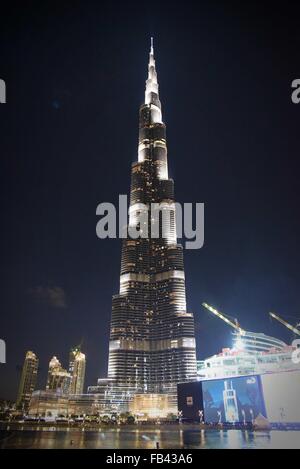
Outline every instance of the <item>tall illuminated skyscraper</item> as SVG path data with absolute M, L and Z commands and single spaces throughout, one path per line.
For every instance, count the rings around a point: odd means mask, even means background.
M 80 347 L 76 347 L 71 349 L 69 359 L 69 373 L 72 375 L 70 389 L 70 394 L 81 394 L 83 393 L 85 377 L 86 359 L 85 354 L 82 353 Z
M 162 119 L 162 113 L 152 39 L 150 51 L 144 103 L 140 106 L 139 119 L 139 132 L 138 161 L 132 164 L 129 219 L 129 227 L 143 230 L 148 227 L 149 237 L 133 239 L 129 237 L 123 240 L 119 294 L 113 296 L 109 351 L 108 380 L 114 384 L 114 388 L 127 393 L 141 394 L 145 393 L 168 394 L 176 398 L 176 384 L 193 379 L 196 375 L 196 358 L 193 314 L 186 310 L 185 277 L 182 246 L 177 241 L 175 215 L 174 182 L 168 176 L 166 133 L 166 127 Z M 169 224 L 162 215 L 159 224 L 159 236 L 155 238 L 151 237 L 151 214 L 144 207 L 150 208 L 151 203 L 159 203 L 164 214 L 169 216 Z M 146 213 L 147 227 L 140 225 L 140 217 L 142 211 Z M 166 231 L 162 231 L 163 225 Z
M 36 355 L 32 351 L 28 351 L 26 354 L 22 370 L 22 373 L 19 388 L 17 400 L 17 407 L 26 411 L 28 408 L 32 393 L 34 391 L 36 384 L 38 368 L 39 361 Z

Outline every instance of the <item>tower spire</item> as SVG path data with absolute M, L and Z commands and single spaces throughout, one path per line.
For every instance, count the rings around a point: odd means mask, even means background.
M 145 104 L 150 105 L 152 111 L 153 122 L 162 122 L 161 109 L 161 104 L 159 98 L 159 89 L 155 64 L 154 53 L 153 41 L 153 37 L 151 37 L 150 50 L 148 68 L 148 77 L 146 81 L 145 98 Z

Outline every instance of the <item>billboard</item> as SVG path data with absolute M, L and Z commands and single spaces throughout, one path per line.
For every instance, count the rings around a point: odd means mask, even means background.
M 268 421 L 272 423 L 300 423 L 300 408 L 299 404 L 300 394 L 300 371 L 292 371 L 288 372 L 276 373 L 262 375 L 261 380 L 265 403 Z
M 204 420 L 209 423 L 235 423 L 239 422 L 244 423 L 253 422 L 256 417 L 260 414 L 266 418 L 266 414 L 260 379 L 260 376 L 243 376 L 241 377 L 204 381 L 202 381 L 203 402 L 204 412 Z

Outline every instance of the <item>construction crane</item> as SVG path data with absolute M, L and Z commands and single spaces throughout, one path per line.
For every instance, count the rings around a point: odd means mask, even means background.
M 204 307 L 212 313 L 221 319 L 236 330 L 237 330 L 240 335 L 245 335 L 246 333 L 246 331 L 241 328 L 236 318 L 231 318 L 234 319 L 234 322 L 225 315 L 220 312 L 216 309 L 204 302 L 202 305 Z
M 295 328 L 295 326 L 293 326 L 277 315 L 275 313 L 271 312 L 270 311 L 269 315 L 276 320 L 282 324 L 297 335 L 299 335 L 300 337 L 300 331 L 298 328 L 300 324 L 297 324 Z

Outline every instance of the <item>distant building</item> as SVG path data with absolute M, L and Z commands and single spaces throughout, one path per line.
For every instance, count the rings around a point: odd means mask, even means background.
M 197 361 L 197 375 L 199 380 L 218 379 L 224 378 L 257 374 L 258 375 L 265 373 L 276 373 L 284 371 L 300 370 L 300 364 L 292 362 L 292 353 L 295 348 L 291 346 L 285 345 L 281 349 L 273 348 L 263 350 L 258 350 L 254 353 L 252 349 L 250 353 L 247 349 L 235 349 L 224 348 L 221 353 L 217 354 L 202 361 Z
M 83 393 L 85 377 L 86 359 L 85 354 L 82 353 L 80 347 L 72 348 L 70 352 L 69 365 L 69 374 L 71 375 L 70 394 L 81 394 Z
M 31 417 L 56 418 L 60 416 L 64 416 L 68 414 L 68 395 L 63 394 L 59 392 L 52 390 L 39 390 L 34 392 L 33 393 L 30 402 L 28 414 Z
M 51 390 L 42 390 L 33 392 L 30 402 L 28 415 L 32 417 L 50 419 L 62 417 L 69 417 L 90 415 L 97 416 L 102 415 L 107 413 L 107 411 L 102 400 L 102 396 L 89 394 L 73 395 L 62 394 L 62 393 Z
M 20 409 L 27 410 L 28 408 L 31 396 L 35 388 L 36 384 L 38 368 L 39 361 L 36 355 L 31 351 L 26 352 L 25 360 L 23 366 L 21 378 L 19 388 L 17 400 L 17 407 Z
M 52 391 L 60 392 L 64 394 L 68 394 L 70 390 L 71 380 L 71 374 L 64 369 L 59 361 L 55 355 L 50 361 L 49 364 L 48 372 L 46 389 Z
M 71 349 L 69 355 L 69 368 L 68 370 L 71 375 L 73 375 L 74 367 L 75 358 L 77 353 L 81 351 L 80 346 L 72 348 Z

